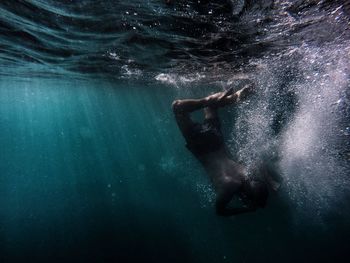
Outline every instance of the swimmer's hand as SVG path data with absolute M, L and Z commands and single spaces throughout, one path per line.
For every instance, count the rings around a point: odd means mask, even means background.
M 253 84 L 248 84 L 246 86 L 234 93 L 232 88 L 229 89 L 223 92 L 216 93 L 207 97 L 208 106 L 219 108 L 217 107 L 222 107 L 239 102 L 244 100 L 251 95 L 254 91 L 253 86 L 254 88 Z
M 208 96 L 207 98 L 206 96 L 207 103 L 209 107 L 222 107 L 227 105 L 230 104 L 233 94 L 234 96 L 233 89 L 234 88 L 229 88 L 229 89 L 223 92 L 219 92 Z
M 249 84 L 245 86 L 241 89 L 235 93 L 237 97 L 237 102 L 244 100 L 248 97 L 254 92 L 253 85 L 254 84 Z

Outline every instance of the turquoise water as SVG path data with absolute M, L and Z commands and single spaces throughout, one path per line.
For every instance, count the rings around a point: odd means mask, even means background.
M 294 218 L 300 216 L 286 193 L 289 187 L 284 186 L 281 191 L 271 196 L 268 207 L 255 213 L 229 218 L 216 217 L 213 207 L 213 192 L 202 168 L 186 149 L 182 138 L 175 124 L 170 107 L 171 101 L 176 98 L 206 93 L 208 89 L 199 88 L 186 91 L 164 85 L 148 86 L 135 82 L 118 83 L 105 81 L 52 80 L 31 78 L 27 80 L 17 81 L 2 80 L 0 89 L 1 159 L 0 204 L 1 208 L 0 247 L 1 262 L 238 262 L 263 262 L 326 261 L 345 256 L 349 230 L 347 212 L 331 212 L 320 222 L 315 223 L 306 216 L 301 216 L 301 222 Z M 221 114 L 226 126 L 225 130 L 228 135 L 233 121 L 224 110 Z
M 153 262 L 229 263 L 255 262 L 348 262 L 350 236 L 350 125 L 350 4 L 346 1 L 321 0 L 311 1 L 287 0 L 174 0 L 172 6 L 157 0 L 109 1 L 85 0 L 1 0 L 0 5 L 0 262 Z M 237 89 L 247 82 L 254 82 L 256 92 L 247 102 L 223 109 L 219 112 L 226 142 L 236 161 L 244 163 L 249 172 L 256 162 L 264 160 L 281 183 L 280 191 L 270 194 L 267 206 L 253 213 L 227 218 L 217 216 L 214 209 L 215 195 L 205 171 L 186 148 L 171 111 L 171 104 L 174 99 L 197 98 L 232 87 Z M 202 115 L 196 112 L 193 117 L 199 121 Z

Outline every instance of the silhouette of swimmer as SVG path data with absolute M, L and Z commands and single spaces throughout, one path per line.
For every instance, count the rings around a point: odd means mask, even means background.
M 213 94 L 200 99 L 192 99 L 174 100 L 172 107 L 178 126 L 182 133 L 186 141 L 186 146 L 201 163 L 204 167 L 211 180 L 216 192 L 216 211 L 218 215 L 225 216 L 230 216 L 254 211 L 258 208 L 265 207 L 269 193 L 266 180 L 269 181 L 269 176 L 265 174 L 265 179 L 253 179 L 249 178 L 243 165 L 232 160 L 232 157 L 225 144 L 221 130 L 217 109 L 229 105 L 238 103 L 246 98 L 252 91 L 252 85 L 246 85 L 245 87 L 234 93 L 232 88 L 226 91 Z M 203 108 L 205 117 L 203 123 L 196 123 L 191 119 L 190 114 L 195 111 Z M 238 197 L 243 205 L 239 207 L 233 207 L 229 205 L 234 197 Z M 262 173 L 266 173 L 266 169 Z

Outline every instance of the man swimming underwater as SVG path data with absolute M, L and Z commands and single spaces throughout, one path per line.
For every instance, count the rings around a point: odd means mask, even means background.
M 253 211 L 260 207 L 265 207 L 268 196 L 268 190 L 265 181 L 248 178 L 244 166 L 232 160 L 231 155 L 225 144 L 221 130 L 219 117 L 217 112 L 218 108 L 237 103 L 245 99 L 252 90 L 251 86 L 248 85 L 234 93 L 232 88 L 226 91 L 213 94 L 200 99 L 194 99 L 174 100 L 172 107 L 178 126 L 182 133 L 186 141 L 186 146 L 201 163 L 204 167 L 210 178 L 215 189 L 216 195 L 216 211 L 218 215 L 225 216 L 230 216 Z M 196 123 L 191 119 L 190 114 L 195 111 L 203 108 L 205 117 L 203 123 Z M 229 206 L 230 201 L 236 196 L 242 201 L 242 207 L 233 207 Z

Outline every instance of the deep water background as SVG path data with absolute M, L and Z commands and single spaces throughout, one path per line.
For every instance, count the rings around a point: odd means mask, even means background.
M 162 1 L 80 1 L 2 0 L 0 7 L 0 262 L 346 262 L 349 255 L 350 228 L 349 163 L 350 158 L 349 23 L 349 3 L 345 1 L 205 1 L 178 1 L 168 6 Z M 265 160 L 282 182 L 280 190 L 271 194 L 267 207 L 254 213 L 228 218 L 217 217 L 214 210 L 215 195 L 202 167 L 184 146 L 184 141 L 176 125 L 170 107 L 173 99 L 199 97 L 233 86 L 238 89 L 248 80 L 255 82 L 256 92 L 249 101 L 220 111 L 226 142 L 237 160 L 245 163 L 249 169 L 259 160 Z

